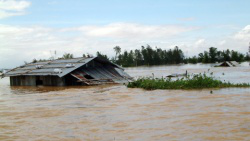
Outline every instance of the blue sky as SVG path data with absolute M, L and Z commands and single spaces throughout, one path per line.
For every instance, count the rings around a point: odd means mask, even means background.
M 236 1 L 222 0 L 217 1 L 213 0 L 209 1 L 193 0 L 186 1 L 182 0 L 123 0 L 93 0 L 91 1 L 77 0 L 0 0 L 0 43 L 0 64 L 4 67 L 11 67 L 19 65 L 25 61 L 29 61 L 35 58 L 47 58 L 51 56 L 50 51 L 57 50 L 59 56 L 66 52 L 74 53 L 76 57 L 86 53 L 95 54 L 96 50 L 108 54 L 109 57 L 114 56 L 113 47 L 119 45 L 124 50 L 128 50 L 138 48 L 142 45 L 148 44 L 166 49 L 171 48 L 176 45 L 183 49 L 187 56 L 191 56 L 203 51 L 211 46 L 215 46 L 222 50 L 227 48 L 237 50 L 245 53 L 250 39 L 250 15 L 249 0 L 240 0 Z M 10 59 L 14 54 L 19 59 Z M 5 63 L 6 60 L 11 60 L 10 63 Z M 22 52 L 22 56 L 18 55 Z
M 26 9 L 27 14 L 23 16 L 6 18 L 2 20 L 2 23 L 7 24 L 22 24 L 26 25 L 35 24 L 50 26 L 60 27 L 81 25 L 88 24 L 107 24 L 115 22 L 131 22 L 147 24 L 183 24 L 201 26 L 226 25 L 231 24 L 239 26 L 245 26 L 249 21 L 249 15 L 250 11 L 249 6 L 250 2 L 247 0 L 232 1 L 224 0 L 219 1 L 215 0 L 208 1 L 192 0 L 187 1 L 181 0 L 125 0 L 95 0 L 91 1 L 77 0 L 69 1 L 71 0 L 30 0 L 31 6 Z M 193 18 L 193 20 L 188 22 L 184 20 L 189 18 Z

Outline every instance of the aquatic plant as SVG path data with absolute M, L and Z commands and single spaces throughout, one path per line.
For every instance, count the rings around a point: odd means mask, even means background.
M 127 87 L 132 88 L 141 88 L 149 90 L 160 89 L 194 89 L 213 88 L 218 88 L 237 87 L 250 87 L 250 84 L 248 83 L 238 83 L 236 84 L 228 82 L 223 82 L 213 77 L 212 74 L 208 75 L 205 73 L 202 74 L 200 73 L 201 74 L 189 75 L 185 77 L 175 79 L 177 80 L 173 80 L 170 78 L 155 78 L 147 77 L 139 78 L 136 80 L 132 82 L 128 83 Z

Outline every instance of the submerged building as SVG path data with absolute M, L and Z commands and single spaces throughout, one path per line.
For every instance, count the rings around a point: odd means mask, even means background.
M 124 83 L 129 82 L 132 78 L 126 73 L 125 73 L 123 68 L 105 59 L 97 57 L 93 57 L 89 58 L 83 58 L 65 59 L 61 59 L 39 62 L 33 63 L 29 63 L 25 65 L 12 69 L 3 74 L 2 77 L 10 77 L 10 86 L 36 86 L 40 85 L 47 86 L 63 86 L 86 85 L 94 85 L 106 83 Z
M 239 67 L 240 66 L 239 63 L 238 63 L 235 61 L 225 61 L 220 64 L 214 67 Z

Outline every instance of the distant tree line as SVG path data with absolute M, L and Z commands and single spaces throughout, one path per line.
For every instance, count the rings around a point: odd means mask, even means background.
M 250 61 L 250 56 L 247 52 L 245 55 L 236 51 L 227 49 L 228 50 L 223 50 L 221 51 L 214 47 L 210 47 L 208 51 L 204 51 L 204 53 L 199 53 L 198 56 L 189 57 L 185 57 L 182 50 L 178 48 L 178 46 L 177 45 L 174 49 L 164 50 L 162 49 L 157 47 L 153 48 L 149 45 L 145 46 L 142 46 L 141 49 L 138 49 L 127 51 L 122 52 L 120 47 L 118 46 L 114 47 L 115 55 L 116 56 L 110 59 L 110 60 L 115 63 L 124 67 L 142 66 L 163 65 L 170 64 L 191 63 L 195 64 L 196 63 L 213 63 L 227 61 L 238 61 L 236 62 Z M 108 59 L 107 55 L 100 54 L 98 51 L 97 56 L 101 56 L 104 58 Z
M 235 61 L 239 62 L 248 61 L 250 60 L 250 56 L 247 52 L 245 55 L 236 51 L 232 50 L 230 51 L 229 49 L 220 51 L 216 48 L 214 47 L 210 47 L 208 51 L 204 51 L 204 53 L 199 53 L 198 56 L 194 56 L 192 57 L 186 58 L 184 62 L 187 63 L 194 63 L 192 64 L 199 63 L 213 63 L 227 61 Z
M 70 59 L 74 58 L 74 55 L 70 53 L 64 53 L 63 56 L 58 58 L 59 59 Z M 48 58 L 50 59 L 38 59 L 40 60 L 34 59 L 33 58 L 32 63 L 40 62 L 49 61 L 47 60 L 52 60 L 56 59 L 53 57 Z M 25 61 L 24 63 L 27 64 L 29 63 Z
M 137 49 L 128 51 L 126 50 L 122 51 L 121 47 L 117 46 L 113 48 L 115 52 L 115 57 L 110 58 L 109 59 L 107 55 L 100 53 L 102 52 L 97 51 L 96 56 L 105 59 L 109 60 L 115 63 L 124 67 L 144 66 L 163 65 L 171 64 L 190 63 L 194 63 L 192 64 L 201 63 L 211 63 L 227 61 L 238 61 L 236 62 L 250 61 L 250 56 L 247 52 L 245 55 L 236 51 L 227 49 L 228 50 L 223 50 L 221 51 L 214 47 L 210 47 L 208 51 L 204 51 L 203 53 L 199 53 L 197 56 L 189 57 L 185 57 L 182 50 L 177 46 L 172 49 L 165 50 L 157 47 L 153 48 L 149 45 L 145 46 L 141 46 L 141 49 Z M 64 53 L 62 57 L 59 57 L 59 59 L 69 59 L 74 58 L 74 55 L 69 53 Z M 47 61 L 44 59 L 37 60 L 35 59 L 31 62 L 36 63 L 34 62 Z M 83 57 L 90 57 L 90 55 L 83 54 Z M 51 60 L 52 59 L 47 59 L 47 60 Z
M 114 58 L 111 59 L 111 61 L 115 63 L 124 67 L 141 66 L 163 65 L 170 64 L 176 64 L 183 63 L 184 61 L 184 55 L 182 51 L 177 46 L 173 49 L 165 50 L 156 47 L 155 49 L 153 48 L 149 45 L 145 46 L 142 46 L 141 49 L 137 49 L 128 51 L 125 50 L 122 54 L 121 52 L 121 48 L 118 46 L 114 47 L 114 50 L 116 54 Z

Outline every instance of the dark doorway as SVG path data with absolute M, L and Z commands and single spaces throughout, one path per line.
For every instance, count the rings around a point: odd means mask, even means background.
M 41 80 L 41 79 L 38 75 L 36 78 L 36 86 L 44 85 L 43 84 L 43 80 Z
M 66 75 L 65 78 L 65 82 L 66 86 L 79 86 L 84 84 L 80 82 L 79 83 L 78 79 L 77 79 L 74 77 L 70 75 Z

